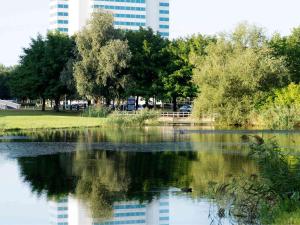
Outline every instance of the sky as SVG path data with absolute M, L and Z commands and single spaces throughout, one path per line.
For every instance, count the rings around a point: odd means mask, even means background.
M 171 38 L 190 36 L 195 33 L 208 34 L 214 34 L 225 31 L 231 31 L 240 22 L 247 21 L 265 28 L 269 34 L 276 32 L 286 35 L 289 34 L 292 28 L 300 25 L 300 0 L 170 0 L 170 34 Z M 36 37 L 37 33 L 45 34 L 48 27 L 49 7 L 49 0 L 28 0 L 10 1 L 0 0 L 0 63 L 8 66 L 13 65 L 18 63 L 19 57 L 22 53 L 22 48 L 28 46 L 31 37 Z

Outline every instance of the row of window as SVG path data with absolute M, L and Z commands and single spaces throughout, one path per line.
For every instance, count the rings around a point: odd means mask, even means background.
M 136 3 L 145 3 L 145 0 L 96 0 L 94 1 L 99 1 L 114 2 L 121 2 Z
M 64 211 L 68 210 L 68 207 L 58 207 L 57 210 L 60 211 Z
M 68 198 L 60 198 L 62 199 L 58 200 L 58 203 L 64 203 L 68 202 Z
M 62 215 L 58 215 L 57 218 L 61 219 L 66 218 L 68 218 L 68 215 L 66 214 Z
M 146 206 L 144 205 L 117 205 L 113 206 L 113 209 L 133 209 L 142 208 L 146 208 Z
M 164 221 L 169 220 L 169 217 L 159 217 L 160 222 L 161 221 Z
M 169 7 L 169 3 L 165 3 L 161 2 L 160 3 L 159 5 L 165 7 Z
M 58 4 L 50 7 L 51 9 L 58 8 L 62 8 L 67 9 L 70 7 L 66 4 Z
M 146 11 L 145 7 L 134 7 L 124 6 L 120 6 L 104 5 L 93 5 L 93 8 L 109 9 L 112 10 L 123 10 L 138 11 Z
M 147 17 L 145 15 L 141 15 L 127 14 L 115 14 L 114 17 L 121 18 L 139 18 L 144 19 Z
M 162 209 L 158 211 L 161 213 L 169 213 L 169 209 Z
M 162 206 L 169 206 L 169 202 L 160 202 L 159 205 Z M 160 34 L 162 34 L 161 32 Z
M 162 21 L 169 22 L 169 18 L 167 17 L 160 17 L 159 20 Z
M 164 29 L 169 29 L 169 25 L 159 25 L 159 28 Z
M 146 26 L 146 23 L 140 22 L 131 22 L 119 21 L 115 21 L 114 24 L 116 25 L 131 26 L 136 26 L 140 27 L 142 26 Z
M 56 12 L 58 13 L 54 13 L 50 15 L 50 17 L 61 16 L 66 16 L 67 17 L 69 15 L 68 12 Z
M 68 20 L 57 20 L 57 24 L 68 24 Z
M 66 32 L 67 33 L 68 32 L 68 28 L 58 28 L 57 30 L 61 32 Z
M 114 217 L 123 217 L 138 216 L 145 216 L 145 212 L 131 212 L 127 213 L 116 213 L 115 212 Z
M 125 221 L 110 221 L 99 223 L 95 223 L 92 225 L 122 225 L 137 224 L 143 224 L 147 222 L 144 220 L 127 220 Z
M 159 13 L 162 14 L 169 14 L 169 10 L 160 10 Z

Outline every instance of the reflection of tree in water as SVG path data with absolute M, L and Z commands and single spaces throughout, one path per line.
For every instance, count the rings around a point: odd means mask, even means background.
M 207 151 L 191 152 L 172 152 L 168 151 L 160 152 L 121 152 L 90 149 L 90 145 L 86 142 L 78 142 L 77 151 L 72 153 L 66 153 L 54 155 L 25 158 L 18 159 L 22 175 L 24 180 L 29 183 L 33 192 L 42 193 L 46 193 L 49 198 L 56 198 L 70 193 L 83 200 L 90 207 L 93 218 L 106 219 L 112 216 L 113 210 L 113 203 L 119 201 L 137 200 L 141 201 L 150 201 L 155 197 L 159 197 L 161 191 L 173 187 L 182 188 L 189 187 L 193 187 L 193 194 L 196 198 L 206 196 L 211 184 L 223 183 L 230 177 L 238 176 L 240 174 L 251 174 L 256 172 L 256 165 L 246 157 L 239 154 L 232 154 L 224 152 L 211 152 Z
M 23 180 L 30 185 L 32 192 L 39 194 L 46 193 L 48 197 L 59 197 L 65 195 L 69 193 L 73 193 L 75 188 L 77 184 L 77 177 L 73 176 L 72 171 L 72 167 L 73 155 L 70 153 L 62 153 L 64 154 L 44 156 L 18 158 L 18 162 Z
M 190 176 L 191 162 L 196 159 L 194 152 L 163 152 L 151 153 L 121 152 L 94 150 L 88 150 L 88 145 L 84 146 L 78 145 L 78 149 L 87 149 L 85 150 L 79 150 L 73 153 L 66 153 L 54 155 L 33 157 L 19 158 L 18 160 L 22 176 L 25 181 L 30 184 L 32 191 L 39 194 L 46 193 L 49 198 L 58 198 L 69 193 L 75 194 L 77 198 L 83 199 L 90 208 L 94 218 L 109 218 L 112 214 L 112 206 L 114 202 L 130 200 L 149 201 L 160 194 L 160 190 L 164 190 L 170 187 L 188 187 L 192 180 Z

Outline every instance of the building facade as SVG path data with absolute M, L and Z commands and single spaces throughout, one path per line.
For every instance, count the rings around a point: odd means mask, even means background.
M 113 204 L 113 217 L 108 220 L 99 222 L 97 219 L 91 217 L 89 209 L 83 201 L 77 199 L 70 196 L 62 198 L 58 200 L 52 201 L 49 202 L 50 210 L 50 224 L 53 225 L 169 225 L 169 212 L 170 214 L 169 205 L 170 205 L 169 198 L 169 194 L 167 191 L 162 197 L 153 199 L 151 202 L 143 203 L 137 201 L 117 202 Z
M 71 35 L 82 29 L 93 12 L 101 10 L 112 13 L 114 17 L 114 24 L 116 28 L 128 30 L 137 30 L 141 27 L 145 28 L 150 27 L 156 32 L 159 32 L 163 37 L 168 38 L 169 36 L 169 24 L 170 20 L 169 13 L 169 0 L 50 0 L 50 30 L 57 30 Z

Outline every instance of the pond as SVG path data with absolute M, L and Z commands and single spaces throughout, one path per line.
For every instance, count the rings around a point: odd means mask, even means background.
M 222 209 L 214 197 L 208 193 L 211 186 L 237 176 L 258 174 L 258 165 L 248 157 L 248 146 L 241 137 L 246 134 L 253 135 L 259 135 L 266 139 L 276 139 L 283 148 L 291 149 L 296 155 L 299 149 L 300 132 L 253 131 L 233 130 L 212 130 L 195 127 L 148 127 L 139 129 L 98 129 L 45 131 L 21 133 L 14 135 L 0 136 L 0 175 L 1 179 L 0 192 L 0 225 L 51 225 L 103 225 L 122 224 L 155 225 L 180 225 L 239 224 L 239 220 Z

